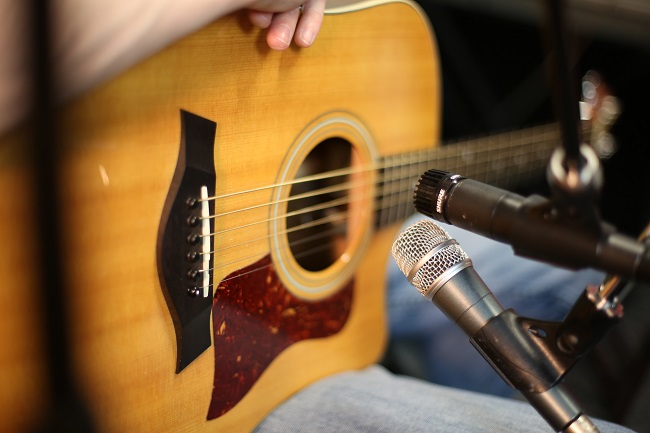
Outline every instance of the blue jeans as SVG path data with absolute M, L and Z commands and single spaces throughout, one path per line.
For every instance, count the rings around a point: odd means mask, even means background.
M 409 285 L 393 261 L 389 258 L 388 285 L 388 308 L 390 331 L 394 339 L 417 340 L 422 350 L 422 362 L 426 367 L 429 380 L 451 386 L 446 386 L 410 377 L 396 375 L 379 366 L 372 366 L 360 371 L 350 371 L 325 378 L 305 388 L 268 415 L 256 429 L 255 433 L 279 433 L 294 432 L 311 433 L 348 432 L 352 433 L 437 432 L 473 433 L 516 432 L 548 432 L 552 430 L 529 404 L 512 398 L 513 393 L 470 345 L 466 336 L 459 331 L 436 308 Z M 474 267 L 506 308 L 513 308 L 520 314 L 540 319 L 554 320 L 562 318 L 587 283 L 600 284 L 604 274 L 594 271 L 572 272 L 555 268 L 513 256 L 509 247 L 452 227 L 445 226 L 451 236 L 457 239 L 474 263 Z M 594 419 L 601 432 L 631 432 L 626 428 Z
M 531 406 L 521 401 L 488 395 L 436 385 L 417 379 L 391 374 L 381 366 L 373 366 L 361 371 L 352 371 L 331 376 L 319 381 L 299 392 L 267 416 L 253 432 L 258 433 L 395 433 L 400 432 L 415 433 L 422 432 L 484 433 L 507 432 L 546 433 L 553 431 Z M 619 433 L 632 431 L 625 428 L 598 420 L 593 420 L 602 433 Z

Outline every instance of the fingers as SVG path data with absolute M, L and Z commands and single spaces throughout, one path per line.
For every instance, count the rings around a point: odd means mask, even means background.
M 269 27 L 272 21 L 273 16 L 273 12 L 265 12 L 254 10 L 249 9 L 248 12 L 249 19 L 253 25 L 260 28 L 265 29 Z
M 304 3 L 302 14 L 299 20 L 295 35 L 295 40 L 296 44 L 302 47 L 308 47 L 312 45 L 322 25 L 326 0 L 313 0 Z
M 283 50 L 289 47 L 293 38 L 298 46 L 305 47 L 311 46 L 320 30 L 322 23 L 326 0 L 305 0 L 301 13 L 300 8 L 294 8 L 288 11 L 280 12 L 276 13 L 253 10 L 249 10 L 249 19 L 256 26 L 264 29 L 268 28 L 267 39 L 267 43 L 270 48 L 277 50 Z
M 270 48 L 277 50 L 283 50 L 289 47 L 294 35 L 298 21 L 300 18 L 300 12 L 298 8 L 288 11 L 274 14 L 272 21 L 268 29 L 267 38 L 267 43 Z

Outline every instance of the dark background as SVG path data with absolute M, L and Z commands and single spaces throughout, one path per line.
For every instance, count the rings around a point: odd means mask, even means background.
M 545 60 L 547 56 L 546 31 L 542 1 L 503 0 L 501 7 L 485 7 L 490 1 L 465 1 L 421 0 L 420 4 L 430 17 L 439 46 L 443 86 L 443 136 L 444 140 L 530 126 L 554 120 L 555 116 L 550 95 L 550 76 Z M 619 147 L 618 153 L 603 163 L 605 181 L 601 209 L 606 220 L 615 223 L 620 230 L 636 237 L 650 219 L 650 176 L 647 176 L 650 135 L 645 127 L 649 120 L 650 87 L 647 81 L 650 76 L 650 1 L 644 21 L 638 24 L 648 30 L 639 30 L 629 21 L 630 11 L 615 13 L 593 7 L 591 12 L 603 16 L 603 23 L 585 24 L 587 13 L 567 13 L 567 40 L 575 65 L 572 77 L 577 89 L 583 75 L 590 70 L 596 70 L 622 103 L 622 114 L 612 130 Z M 530 4 L 530 8 L 520 7 L 521 11 L 513 10 L 512 3 Z M 603 0 L 591 0 L 595 4 L 602 4 Z M 572 2 L 565 2 L 571 9 Z
M 439 47 L 443 87 L 443 141 L 541 124 L 555 119 L 548 68 L 545 62 L 548 50 L 545 41 L 547 26 L 542 2 L 529 0 L 457 0 L 419 0 L 433 25 Z M 575 64 L 571 77 L 578 90 L 581 77 L 589 70 L 596 70 L 622 103 L 622 114 L 612 129 L 618 145 L 618 153 L 603 162 L 605 184 L 601 195 L 600 208 L 603 218 L 627 234 L 636 237 L 650 220 L 650 173 L 649 154 L 650 134 L 646 127 L 650 120 L 647 105 L 650 99 L 650 2 L 632 0 L 613 2 L 602 0 L 567 1 L 567 42 Z M 645 412 L 650 408 L 650 288 L 639 284 L 625 302 L 626 316 L 589 355 L 572 370 L 565 380 L 590 415 L 618 422 L 641 432 L 650 432 L 650 422 Z M 546 179 L 539 179 L 535 192 L 546 192 Z

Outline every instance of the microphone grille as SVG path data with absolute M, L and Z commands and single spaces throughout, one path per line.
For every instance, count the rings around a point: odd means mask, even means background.
M 432 169 L 427 171 L 421 176 L 416 185 L 413 198 L 416 211 L 424 215 L 443 221 L 440 217 L 440 212 L 437 211 L 436 207 L 438 187 L 445 177 L 446 177 L 451 173 L 444 171 Z
M 441 286 L 452 276 L 461 269 L 471 265 L 469 258 L 459 245 L 449 236 L 445 230 L 430 220 L 421 220 L 406 228 L 396 239 L 392 247 L 392 254 L 399 268 L 409 280 L 426 298 L 431 299 L 437 289 Z M 451 275 L 445 274 L 454 267 Z

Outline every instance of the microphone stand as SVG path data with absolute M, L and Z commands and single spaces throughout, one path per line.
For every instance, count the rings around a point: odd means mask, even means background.
M 606 230 L 595 206 L 603 181 L 603 177 L 599 159 L 593 148 L 586 144 L 581 144 L 579 132 L 579 110 L 573 84 L 568 52 L 569 42 L 567 35 L 565 0 L 546 0 L 547 36 L 552 55 L 553 75 L 555 82 L 555 106 L 561 129 L 561 146 L 554 150 L 547 168 L 547 179 L 552 192 L 551 205 L 558 218 L 576 227 L 580 226 L 598 236 L 604 235 Z M 586 288 L 562 323 L 554 327 L 552 340 L 558 344 L 550 353 L 558 351 L 571 357 L 575 361 L 597 343 L 611 326 L 623 317 L 623 308 L 621 301 L 630 289 L 629 283 L 616 275 L 609 275 L 600 287 L 590 286 Z M 649 226 L 639 239 L 648 246 Z M 570 366 L 564 366 L 567 371 Z
M 562 386 L 562 379 L 581 358 L 599 342 L 609 329 L 623 318 L 623 300 L 633 287 L 629 282 L 615 275 L 608 275 L 600 286 L 588 286 L 561 322 L 546 321 L 519 316 L 512 309 L 506 310 L 493 318 L 469 340 L 508 385 L 520 391 L 555 430 L 570 433 L 598 432 L 598 430 Z M 650 247 L 650 224 L 639 238 Z
M 595 205 L 602 185 L 603 177 L 598 156 L 591 146 L 581 143 L 579 123 L 580 113 L 577 95 L 574 89 L 568 51 L 569 41 L 566 34 L 565 5 L 563 0 L 546 0 L 547 36 L 550 47 L 552 71 L 555 107 L 561 131 L 561 146 L 555 149 L 547 168 L 547 179 L 552 191 L 552 199 L 555 209 L 561 216 L 576 220 L 591 230 L 600 231 L 602 226 Z
M 510 386 L 520 391 L 556 431 L 576 433 L 599 431 L 563 387 L 561 381 L 582 356 L 598 343 L 608 330 L 623 317 L 622 300 L 630 290 L 630 283 L 615 275 L 609 275 L 600 286 L 588 286 L 562 322 L 550 322 L 518 316 L 513 310 L 507 310 L 490 320 L 470 341 L 474 346 Z M 579 125 L 579 108 L 569 72 L 564 0 L 546 0 L 546 8 L 549 40 L 552 51 L 555 83 L 555 103 L 561 129 L 562 145 L 552 153 L 547 170 L 547 179 L 552 192 L 551 204 L 553 216 L 575 227 L 581 227 L 599 236 L 606 232 L 595 205 L 602 183 L 602 173 L 599 159 L 592 147 L 580 142 Z M 650 225 L 641 237 L 641 241 L 650 247 Z

